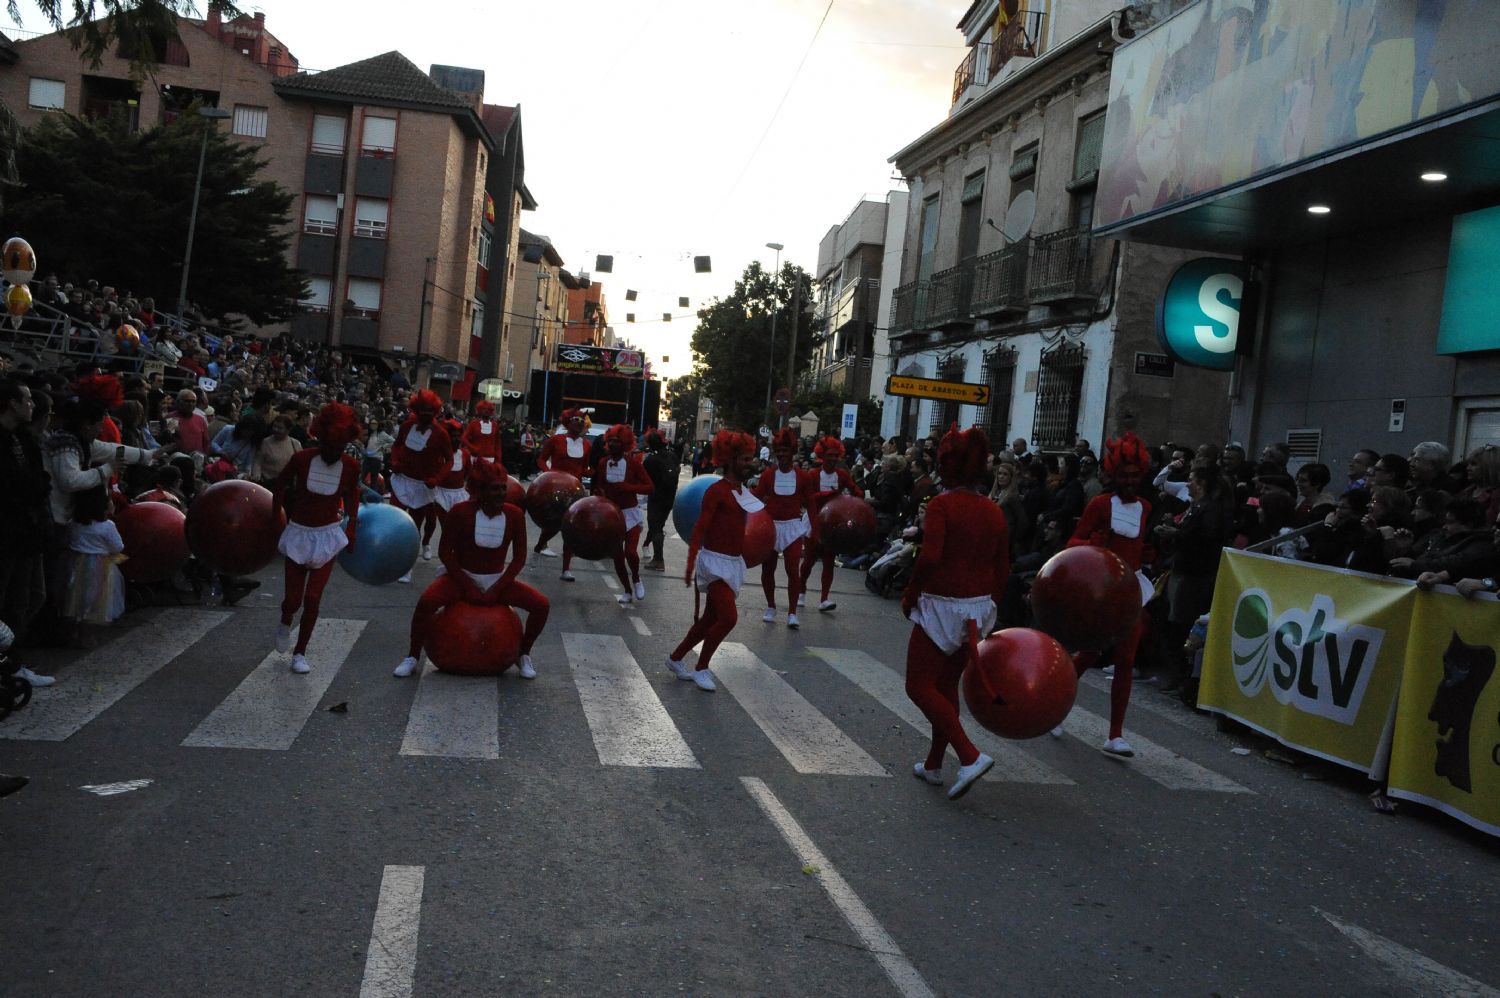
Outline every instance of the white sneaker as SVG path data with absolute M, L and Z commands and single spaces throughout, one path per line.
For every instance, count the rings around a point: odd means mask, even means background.
M 918 761 L 914 766 L 913 774 L 918 779 L 932 785 L 942 785 L 942 780 L 941 771 L 934 771 L 926 769 L 924 761 Z
M 21 667 L 14 674 L 24 679 L 32 686 L 38 688 L 50 687 L 56 683 L 56 677 L 40 675 L 26 667 Z
M 275 635 L 274 644 L 275 650 L 279 653 L 284 654 L 292 650 L 292 630 L 291 625 L 278 625 Z
M 1060 725 L 1051 729 L 1050 734 L 1053 738 L 1060 739 L 1064 736 L 1064 728 Z
M 1121 757 L 1133 757 L 1134 753 L 1132 746 L 1122 737 L 1117 737 L 1108 740 L 1102 747 L 1102 751 L 1108 754 Z
M 820 602 L 818 609 L 821 612 L 831 612 L 836 608 L 837 604 L 831 600 L 824 600 Z
M 536 678 L 537 674 L 530 655 L 522 655 L 518 662 L 518 668 L 521 678 L 530 680 Z
M 304 654 L 295 654 L 292 659 L 290 668 L 293 673 L 300 674 L 308 674 L 310 671 L 310 666 Z
M 560 575 L 560 580 L 568 582 L 572 582 L 576 581 L 575 575 L 569 570 L 563 570 Z
M 1112 664 L 1103 667 L 1100 671 L 1102 676 L 1109 677 L 1113 677 L 1115 673 L 1115 666 Z
M 558 557 L 558 554 L 549 548 L 544 547 L 534 552 L 544 557 L 553 558 Z
M 394 676 L 400 678 L 406 678 L 411 676 L 419 668 L 419 659 L 407 655 L 393 671 Z
M 433 552 L 430 544 L 424 544 L 422 551 L 422 559 L 429 561 L 433 559 Z
M 706 668 L 702 668 L 694 671 L 691 677 L 692 680 L 699 689 L 708 692 L 712 692 L 716 690 L 716 685 L 710 671 Z
M 690 681 L 693 679 L 692 671 L 687 668 L 683 662 L 675 660 L 668 656 L 666 659 L 666 666 L 673 675 L 679 680 Z
M 948 798 L 953 801 L 963 796 L 971 789 L 972 785 L 992 767 L 994 762 L 990 756 L 981 753 L 973 764 L 959 767 L 957 779 L 948 792 Z
M 637 581 L 634 585 L 634 597 L 636 601 L 644 601 L 646 598 L 646 589 L 643 582 Z
M 796 613 L 788 613 L 787 624 L 789 628 L 794 630 L 799 629 L 800 623 Z
M 398 583 L 405 584 L 410 584 L 413 578 L 412 571 L 408 570 L 405 574 L 398 578 Z
M 803 594 L 799 594 L 797 602 L 797 608 L 802 608 L 806 606 L 806 597 L 804 592 Z
M 774 623 L 776 619 L 776 608 L 768 607 L 763 614 L 763 622 L 770 623 Z
M 627 606 L 630 605 L 635 601 L 631 594 L 627 593 L 616 596 L 618 604 Z

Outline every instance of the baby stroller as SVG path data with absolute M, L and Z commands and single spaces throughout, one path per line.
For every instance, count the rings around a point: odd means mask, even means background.
M 30 701 L 32 694 L 32 687 L 29 681 L 18 674 L 22 664 L 9 657 L 8 653 L 15 636 L 5 624 L 0 623 L 0 721 L 4 720 L 12 711 L 21 709 Z
M 870 592 L 887 599 L 901 594 L 910 582 L 917 552 L 917 545 L 909 540 L 897 539 L 868 569 L 865 576 L 865 585 Z

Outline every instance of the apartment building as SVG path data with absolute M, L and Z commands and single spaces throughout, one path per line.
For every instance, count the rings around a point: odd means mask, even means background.
M 504 374 L 506 413 L 528 416 L 535 407 L 527 396 L 533 371 L 549 370 L 549 361 L 568 320 L 569 293 L 580 288 L 578 280 L 564 268 L 564 261 L 548 237 L 523 230 L 519 230 L 519 254 L 517 262 L 513 306 L 509 317 L 513 331 Z
M 577 288 L 568 288 L 567 293 L 568 320 L 564 323 L 563 342 L 569 344 L 604 347 L 610 345 L 609 338 L 611 334 L 603 286 L 600 282 L 589 280 L 586 275 L 579 279 Z
M 907 193 L 893 190 L 884 201 L 861 200 L 842 223 L 832 227 L 820 242 L 815 284 L 814 316 L 822 330 L 812 358 L 810 375 L 816 384 L 847 393 L 850 398 L 862 399 L 883 393 L 888 368 L 889 352 L 888 327 L 892 293 L 899 278 L 901 238 L 905 220 Z

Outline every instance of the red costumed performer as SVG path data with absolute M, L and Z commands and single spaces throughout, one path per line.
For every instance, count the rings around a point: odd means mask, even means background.
M 440 517 L 444 517 L 454 506 L 469 499 L 470 495 L 467 486 L 468 475 L 473 462 L 467 447 L 455 445 L 447 470 L 433 491 L 435 500 L 440 510 Z M 456 423 L 445 424 L 445 429 L 449 430 L 450 440 L 459 440 L 459 428 Z
M 527 561 L 525 515 L 517 506 L 505 503 L 508 475 L 501 463 L 476 462 L 470 474 L 469 488 L 474 497 L 453 507 L 445 518 L 439 556 L 446 571 L 425 590 L 414 610 L 408 654 L 393 672 L 404 679 L 416 671 L 435 616 L 442 608 L 462 601 L 482 606 L 502 604 L 527 613 L 518 665 L 521 677 L 533 680 L 537 675 L 529 654 L 548 617 L 550 605 L 546 596 L 516 578 Z
M 339 403 L 327 403 L 312 422 L 308 433 L 318 444 L 296 452 L 272 484 L 273 509 L 286 505 L 289 517 L 277 547 L 285 556 L 285 592 L 274 646 L 279 653 L 293 652 L 291 670 L 302 675 L 311 671 L 305 656 L 319 613 L 322 593 L 329 579 L 338 553 L 355 542 L 360 500 L 360 463 L 343 451 L 362 431 L 353 408 Z M 302 613 L 299 629 L 293 646 L 292 622 L 300 606 Z M 347 514 L 347 526 L 340 521 Z
M 601 458 L 591 481 L 594 494 L 604 496 L 621 510 L 625 520 L 626 534 L 620 550 L 614 554 L 614 568 L 626 592 L 617 598 L 622 605 L 645 599 L 646 591 L 640 576 L 639 540 L 645 520 L 645 509 L 640 504 L 641 497 L 652 495 L 655 486 L 644 468 L 641 457 L 633 452 L 636 442 L 634 433 L 628 424 L 616 424 L 604 433 L 605 454 Z
M 811 511 L 812 532 L 801 571 L 799 598 L 805 595 L 813 567 L 818 561 L 822 562 L 819 612 L 831 612 L 837 605 L 829 599 L 833 577 L 835 552 L 825 549 L 820 545 L 817 522 L 818 513 L 829 500 L 845 491 L 862 499 L 865 493 L 852 479 L 847 469 L 841 465 L 845 452 L 842 442 L 832 436 L 826 436 L 815 445 L 814 457 L 822 463 L 813 476 L 814 495 Z
M 585 426 L 585 415 L 575 408 L 562 411 L 560 418 L 566 432 L 549 436 L 537 453 L 536 464 L 540 471 L 558 471 L 570 474 L 582 481 L 588 474 L 589 441 L 582 436 Z M 534 549 L 536 553 L 548 557 L 556 557 L 556 553 L 546 546 L 558 530 L 552 529 L 541 532 Z M 575 581 L 570 569 L 571 555 L 565 541 L 563 567 L 561 578 L 565 581 Z
M 1134 570 L 1142 586 L 1143 602 L 1152 585 L 1140 570 L 1148 554 L 1146 530 L 1152 506 L 1137 495 L 1137 489 L 1150 464 L 1150 456 L 1144 443 L 1130 431 L 1120 439 L 1107 441 L 1101 466 L 1114 488 L 1088 502 L 1067 547 L 1090 545 L 1107 548 Z M 1124 757 L 1133 756 L 1133 749 L 1123 737 L 1123 723 L 1130 696 L 1137 648 L 1145 629 L 1144 610 L 1136 627 L 1107 653 L 1115 665 L 1111 688 L 1111 713 L 1108 739 L 1102 748 L 1106 753 Z M 1080 673 L 1102 658 L 1098 653 L 1086 652 L 1074 657 Z
M 391 451 L 391 488 L 393 505 L 408 511 L 422 531 L 423 559 L 432 559 L 430 542 L 437 523 L 440 508 L 434 491 L 449 470 L 453 447 L 447 431 L 435 420 L 442 406 L 440 398 L 428 389 L 412 394 L 409 403 L 411 415 L 399 429 Z M 409 584 L 412 576 L 409 572 L 398 581 Z
M 798 629 L 799 623 L 796 612 L 803 582 L 800 573 L 803 563 L 804 538 L 811 533 L 809 511 L 813 506 L 816 487 L 813 477 L 796 469 L 792 463 L 798 448 L 798 437 L 788 426 L 778 431 L 771 442 L 776 464 L 765 469 L 760 476 L 758 494 L 767 507 L 775 527 L 774 551 L 782 555 L 788 580 L 788 627 Z M 762 619 L 766 622 L 774 622 L 776 617 L 775 595 L 777 558 L 773 556 L 761 566 L 761 582 L 768 605 Z
M 701 690 L 712 692 L 716 687 L 708 666 L 713 653 L 737 622 L 736 598 L 746 573 L 742 556 L 747 515 L 765 507 L 743 484 L 752 471 L 756 445 L 748 434 L 721 429 L 713 440 L 713 462 L 723 467 L 723 478 L 704 491 L 700 513 L 692 534 L 684 581 L 704 596 L 705 607 L 677 648 L 669 656 L 665 665 L 678 679 L 694 681 Z M 695 670 L 689 669 L 682 660 L 699 641 L 703 643 Z
M 1009 574 L 1009 536 L 1004 514 L 979 488 L 989 452 L 987 436 L 978 427 L 960 432 L 956 425 L 939 441 L 938 464 L 945 491 L 927 502 L 922 540 L 912 579 L 902 599 L 902 611 L 915 624 L 908 644 L 906 692 L 932 724 L 933 734 L 928 757 L 914 766 L 915 777 L 939 786 L 945 751 L 951 744 L 961 764 L 948 798 L 961 798 L 994 762 L 975 747 L 965 733 L 960 719 L 958 685 L 978 639 L 992 631 Z
M 461 439 L 462 446 L 469 451 L 473 458 L 488 462 L 500 461 L 502 457 L 502 447 L 499 426 L 494 417 L 495 409 L 492 402 L 485 400 L 477 403 L 475 410 L 475 418 L 470 420 L 464 428 Z

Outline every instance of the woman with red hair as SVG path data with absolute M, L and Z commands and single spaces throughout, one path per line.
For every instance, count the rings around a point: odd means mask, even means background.
M 311 670 L 305 656 L 319 613 L 322 594 L 331 574 L 336 556 L 355 541 L 360 499 L 360 463 L 344 450 L 362 431 L 353 408 L 336 402 L 325 404 L 308 429 L 317 444 L 297 452 L 272 483 L 273 508 L 287 507 L 288 519 L 277 548 L 285 555 L 285 591 L 274 648 L 281 653 L 293 652 L 291 671 L 304 675 Z M 293 646 L 292 623 L 300 607 L 302 613 L 300 626 Z M 339 521 L 347 515 L 347 527 Z
M 679 680 L 692 681 L 702 690 L 712 692 L 717 688 L 708 667 L 713 653 L 737 623 L 736 599 L 746 571 L 742 555 L 747 515 L 765 507 L 743 484 L 753 470 L 755 443 L 748 434 L 722 429 L 713 439 L 713 462 L 723 467 L 723 478 L 704 491 L 700 513 L 691 537 L 684 581 L 704 596 L 706 606 L 680 644 L 668 655 L 666 666 Z M 702 645 L 695 670 L 690 670 L 683 661 L 690 650 L 701 641 Z
M 864 492 L 852 479 L 848 471 L 841 463 L 845 454 L 844 446 L 837 438 L 830 435 L 823 438 L 814 446 L 814 456 L 821 464 L 816 473 L 815 488 L 811 510 L 811 539 L 807 546 L 800 579 L 799 599 L 804 599 L 814 564 L 822 562 L 819 612 L 832 612 L 837 604 L 829 599 L 834 571 L 835 552 L 823 549 L 819 542 L 818 515 L 824 505 L 834 497 L 845 492 L 859 498 L 864 498 Z
M 906 692 L 933 726 L 929 755 L 913 767 L 916 778 L 940 786 L 945 751 L 951 744 L 961 766 L 947 797 L 953 800 L 963 796 L 994 763 L 968 739 L 959 716 L 958 683 L 979 639 L 993 629 L 1009 576 L 1009 537 L 1004 515 L 979 488 L 989 453 L 988 439 L 979 427 L 960 432 L 955 425 L 939 442 L 938 459 L 944 491 L 927 502 L 922 541 L 910 583 L 902 599 L 902 611 L 915 624 L 908 643 Z
M 566 431 L 548 436 L 537 454 L 536 464 L 539 471 L 558 471 L 573 475 L 581 483 L 588 473 L 589 442 L 582 437 L 586 420 L 583 412 L 574 407 L 563 411 L 559 417 Z M 543 529 L 534 548 L 535 552 L 546 557 L 558 556 L 547 545 L 558 529 Z M 565 542 L 563 568 L 561 576 L 564 581 L 575 581 L 570 569 L 571 555 Z
M 434 490 L 448 470 L 452 457 L 453 446 L 447 431 L 435 420 L 442 407 L 441 399 L 428 389 L 413 393 L 409 402 L 410 416 L 399 429 L 391 453 L 391 475 L 392 504 L 409 511 L 422 531 L 424 560 L 430 560 L 433 555 L 430 542 L 437 523 L 439 508 Z M 411 577 L 410 570 L 398 581 L 409 584 Z
M 1146 446 L 1134 433 L 1127 431 L 1121 438 L 1107 441 L 1102 466 L 1113 490 L 1102 493 L 1088 502 L 1067 547 L 1090 545 L 1110 550 L 1135 572 L 1140 582 L 1144 603 L 1153 587 L 1140 570 L 1149 553 L 1145 530 L 1151 514 L 1151 505 L 1137 495 L 1137 490 L 1151 463 Z M 1123 737 L 1123 723 L 1130 696 L 1137 648 L 1144 632 L 1146 619 L 1143 611 L 1136 627 L 1119 644 L 1104 654 L 1112 658 L 1115 667 L 1111 687 L 1111 710 L 1109 736 L 1102 748 L 1104 752 L 1121 757 L 1133 757 L 1133 749 Z M 1075 657 L 1075 664 L 1080 674 L 1102 657 L 1098 653 L 1086 652 Z
M 629 424 L 615 424 L 604 433 L 605 450 L 592 477 L 591 483 L 593 494 L 603 496 L 619 508 L 625 518 L 626 534 L 621 546 L 613 555 L 615 571 L 626 591 L 616 599 L 623 605 L 646 599 L 646 591 L 640 576 L 639 540 L 645 520 L 645 510 L 639 503 L 654 492 L 654 486 L 642 463 L 640 456 L 634 453 L 635 435 Z
M 808 512 L 813 505 L 815 488 L 811 475 L 800 472 L 793 463 L 798 447 L 797 434 L 785 426 L 773 436 L 771 447 L 777 463 L 763 471 L 759 479 L 758 494 L 769 510 L 775 529 L 774 551 L 783 556 L 788 582 L 788 626 L 792 629 L 800 628 L 796 612 L 801 591 L 800 570 L 802 566 L 803 540 L 811 531 Z M 761 582 L 767 605 L 762 621 L 772 624 L 776 618 L 775 590 L 777 558 L 772 556 L 761 567 Z
M 491 462 L 499 461 L 502 456 L 501 437 L 493 403 L 487 400 L 482 400 L 475 406 L 475 417 L 464 427 L 461 438 L 461 443 L 470 453 L 472 457 L 482 461 Z

